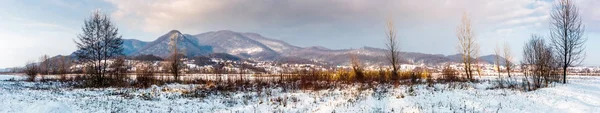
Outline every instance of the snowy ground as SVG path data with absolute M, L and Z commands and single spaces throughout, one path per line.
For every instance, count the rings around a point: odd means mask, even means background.
M 507 89 L 487 89 L 494 84 L 487 82 L 472 84 L 453 85 L 443 84 L 437 84 L 432 87 L 427 87 L 423 85 L 415 86 L 415 93 L 408 92 L 409 87 L 403 86 L 396 88 L 392 88 L 386 93 L 375 93 L 370 89 L 359 91 L 357 87 L 345 89 L 338 89 L 319 91 L 284 91 L 278 88 L 266 89 L 262 92 L 224 92 L 209 95 L 203 98 L 195 98 L 183 96 L 182 93 L 202 85 L 184 85 L 174 84 L 143 89 L 118 89 L 114 88 L 102 89 L 77 89 L 67 88 L 59 83 L 37 83 L 18 81 L 4 81 L 11 79 L 22 79 L 22 76 L 0 75 L 0 112 L 12 113 L 17 112 L 42 113 L 47 112 L 54 113 L 85 112 L 141 112 L 145 113 L 152 112 L 295 112 L 320 112 L 324 113 L 339 112 L 506 112 L 510 113 L 517 112 L 556 112 L 560 113 L 569 112 L 600 112 L 600 77 L 577 76 L 569 78 L 570 84 L 565 85 L 557 84 L 552 87 L 529 92 L 516 91 Z

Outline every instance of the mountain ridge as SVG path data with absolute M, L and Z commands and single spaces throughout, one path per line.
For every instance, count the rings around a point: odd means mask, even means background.
M 128 55 L 129 56 L 146 55 L 150 54 L 161 57 L 166 57 L 172 52 L 169 48 L 170 38 L 173 34 L 178 33 L 175 35 L 178 35 L 177 45 L 180 50 L 187 55 L 193 56 L 200 55 L 206 55 L 212 53 L 212 47 L 204 46 L 200 46 L 202 45 L 198 44 L 194 37 L 188 34 L 180 34 L 180 32 L 176 30 L 173 30 L 161 36 L 157 39 L 151 42 L 149 42 L 143 47 Z
M 349 64 L 349 56 L 353 55 L 357 56 L 361 61 L 367 65 L 387 65 L 385 55 L 387 51 L 384 49 L 366 46 L 355 49 L 331 49 L 317 45 L 306 47 L 301 47 L 292 45 L 284 41 L 265 37 L 257 33 L 243 32 L 237 32 L 229 30 L 221 30 L 202 33 L 194 35 L 183 34 L 181 49 L 193 51 L 186 51 L 189 57 L 207 55 L 211 53 L 226 53 L 246 59 L 269 61 L 290 61 L 290 59 L 297 59 L 304 62 L 308 61 L 324 63 L 330 65 L 345 65 Z M 175 32 L 180 32 L 176 30 L 173 30 L 151 42 L 146 42 L 133 39 L 124 39 L 124 48 L 129 51 L 137 49 L 135 52 L 126 55 L 130 56 L 150 54 L 162 57 L 166 57 L 170 51 L 166 50 L 168 42 L 168 36 Z M 441 63 L 452 62 L 459 63 L 461 58 L 460 54 L 449 55 L 437 54 L 431 54 L 415 52 L 401 52 L 401 63 L 416 64 L 437 65 Z M 493 64 L 495 58 L 489 58 L 494 55 L 490 55 L 477 57 L 482 59 L 484 63 L 488 63 Z M 126 47 L 127 44 L 134 47 Z M 141 49 L 139 45 L 145 45 Z M 209 48 L 211 50 L 205 50 Z M 178 41 L 178 46 L 180 45 Z

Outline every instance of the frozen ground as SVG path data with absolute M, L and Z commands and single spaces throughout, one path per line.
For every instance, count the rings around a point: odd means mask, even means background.
M 158 86 L 146 89 L 72 89 L 58 83 L 37 83 L 18 81 L 4 81 L 11 79 L 23 79 L 19 76 L 0 75 L 0 112 L 12 113 L 17 112 L 42 113 L 97 112 L 232 112 L 319 112 L 325 113 L 338 112 L 504 112 L 508 113 L 521 112 L 555 112 L 559 113 L 570 112 L 600 112 L 600 77 L 575 76 L 570 78 L 570 84 L 565 85 L 557 84 L 552 87 L 529 92 L 516 91 L 505 89 L 487 89 L 494 84 L 487 82 L 482 83 L 457 85 L 437 84 L 432 87 L 427 87 L 423 85 L 416 86 L 413 93 L 408 92 L 409 87 L 403 86 L 396 88 L 382 88 L 391 90 L 386 93 L 375 93 L 370 89 L 359 91 L 357 86 L 353 88 L 318 91 L 283 91 L 279 88 L 267 89 L 261 92 L 223 92 L 216 94 L 210 94 L 202 98 L 184 96 L 182 93 L 202 85 L 184 85 L 174 84 L 163 86 Z

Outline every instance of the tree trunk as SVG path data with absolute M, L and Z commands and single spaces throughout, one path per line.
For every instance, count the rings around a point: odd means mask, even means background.
M 564 69 L 563 74 L 563 84 L 566 84 L 566 80 L 567 70 L 567 66 L 563 66 L 563 71 Z
M 510 70 L 511 69 L 507 68 L 507 73 L 509 78 L 511 78 Z

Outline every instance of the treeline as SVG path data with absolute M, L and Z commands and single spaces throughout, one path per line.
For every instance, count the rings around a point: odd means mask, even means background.
M 585 44 L 588 40 L 583 35 L 584 27 L 579 14 L 579 10 L 572 0 L 557 0 L 550 14 L 550 28 L 549 41 L 544 37 L 540 35 L 533 35 L 525 44 L 523 48 L 523 58 L 520 65 L 522 69 L 523 75 L 521 85 L 525 90 L 533 90 L 544 87 L 548 87 L 553 83 L 562 81 L 563 85 L 567 83 L 567 68 L 573 66 L 578 65 L 583 61 L 585 54 Z M 459 40 L 459 51 L 463 56 L 463 60 L 464 68 L 463 72 L 471 80 L 473 70 L 472 65 L 476 65 L 478 59 L 473 59 L 478 53 L 478 47 L 470 20 L 465 14 L 457 30 L 457 36 Z M 511 60 L 510 51 L 506 51 L 508 47 L 505 43 L 504 55 L 508 59 L 504 62 L 511 65 L 506 65 L 506 69 L 508 73 L 508 79 L 512 78 L 510 72 L 514 65 L 508 60 Z M 497 70 L 500 70 L 499 65 L 501 61 L 496 57 Z M 499 75 L 499 81 L 503 81 L 504 77 Z M 498 47 L 495 54 L 499 53 Z M 515 83 L 508 83 L 512 85 Z
M 29 76 L 28 81 L 33 81 L 37 75 L 63 75 L 73 73 L 73 71 L 71 71 L 71 66 L 75 63 L 73 59 L 71 57 L 67 56 L 58 56 L 50 58 L 48 55 L 44 55 L 42 56 L 41 56 L 38 62 L 34 61 L 28 61 L 25 66 L 24 68 L 17 68 L 13 69 L 13 72 L 22 72 Z

